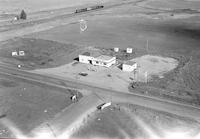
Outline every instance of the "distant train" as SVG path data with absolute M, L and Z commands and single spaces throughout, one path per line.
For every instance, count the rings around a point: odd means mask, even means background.
M 77 13 L 79 13 L 93 10 L 99 9 L 105 7 L 102 5 L 98 6 L 100 5 L 96 6 L 94 6 L 86 8 L 78 9 L 74 12 Z

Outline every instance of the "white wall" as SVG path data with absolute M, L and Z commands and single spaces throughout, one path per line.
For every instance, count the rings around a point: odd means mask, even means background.
M 79 55 L 79 62 L 89 64 L 90 63 L 89 60 L 92 60 L 92 57 L 89 56 Z
M 131 66 L 132 65 L 123 64 L 122 66 L 122 70 L 125 71 L 130 72 L 134 71 L 137 67 L 137 64 L 135 64 Z

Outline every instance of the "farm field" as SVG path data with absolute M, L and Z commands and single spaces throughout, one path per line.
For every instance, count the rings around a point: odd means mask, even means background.
M 40 85 L 36 85 L 32 83 L 6 76 L 0 74 L 0 97 L 1 95 L 0 107 L 0 136 L 1 138 L 10 137 L 16 137 L 17 133 L 19 137 L 20 133 L 25 136 L 31 133 L 32 130 L 44 122 L 46 122 L 54 118 L 54 116 L 62 111 L 62 110 L 71 105 L 72 102 L 70 96 L 76 91 L 70 90 L 63 90 L 47 87 Z
M 183 117 L 179 117 L 175 115 L 156 111 L 135 105 L 125 104 L 113 104 L 113 105 L 103 110 L 99 110 L 88 116 L 89 118 L 84 121 L 85 124 L 78 129 L 73 135 L 72 138 L 77 139 L 82 138 L 86 139 L 99 138 L 111 138 L 122 139 L 127 138 L 127 139 L 131 138 L 140 139 L 160 139 L 167 138 L 171 139 L 174 137 L 178 138 L 185 137 L 189 137 L 197 139 L 199 136 L 198 132 L 200 127 L 200 124 L 197 122 Z
M 193 0 L 183 0 L 185 1 L 177 0 L 169 0 L 165 1 L 159 0 L 151 0 L 147 1 L 144 1 L 146 2 L 139 4 L 142 6 L 151 8 L 160 9 L 167 9 L 165 10 L 172 9 L 185 9 L 200 10 L 200 2 L 196 0 L 197 1 Z
M 5 43 L 1 49 L 0 53 L 1 57 L 1 61 L 3 61 L 8 64 L 9 64 L 14 67 L 17 67 L 17 65 L 22 65 L 23 68 L 27 69 L 46 68 L 50 67 L 54 67 L 68 63 L 72 61 L 74 57 L 73 56 L 78 54 L 80 50 L 78 46 L 71 44 L 63 44 L 58 42 L 47 40 L 39 39 L 35 39 L 17 38 L 13 40 L 5 42 Z M 23 56 L 12 56 L 12 52 L 16 52 L 19 53 L 19 51 L 24 51 L 25 55 Z

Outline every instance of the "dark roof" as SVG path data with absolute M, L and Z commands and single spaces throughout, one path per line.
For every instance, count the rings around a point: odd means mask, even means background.
M 90 56 L 91 54 L 88 52 L 85 52 L 80 55 Z
M 107 61 L 113 58 L 113 57 L 105 55 L 101 55 L 97 57 L 96 58 L 96 59 L 104 61 Z

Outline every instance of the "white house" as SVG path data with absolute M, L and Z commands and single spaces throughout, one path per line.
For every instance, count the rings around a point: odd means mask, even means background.
M 83 63 L 90 64 L 98 66 L 110 67 L 112 65 L 116 63 L 116 57 L 111 57 L 106 55 L 102 55 L 95 57 L 97 56 L 90 56 L 92 55 L 88 52 L 86 52 L 84 53 L 79 55 L 79 62 Z
M 92 60 L 92 64 L 95 65 L 100 66 L 109 67 L 114 64 L 116 63 L 116 57 L 112 57 L 105 55 L 101 55 L 93 59 Z
M 128 61 L 122 64 L 122 70 L 124 71 L 131 72 L 137 69 L 137 63 L 133 61 Z

